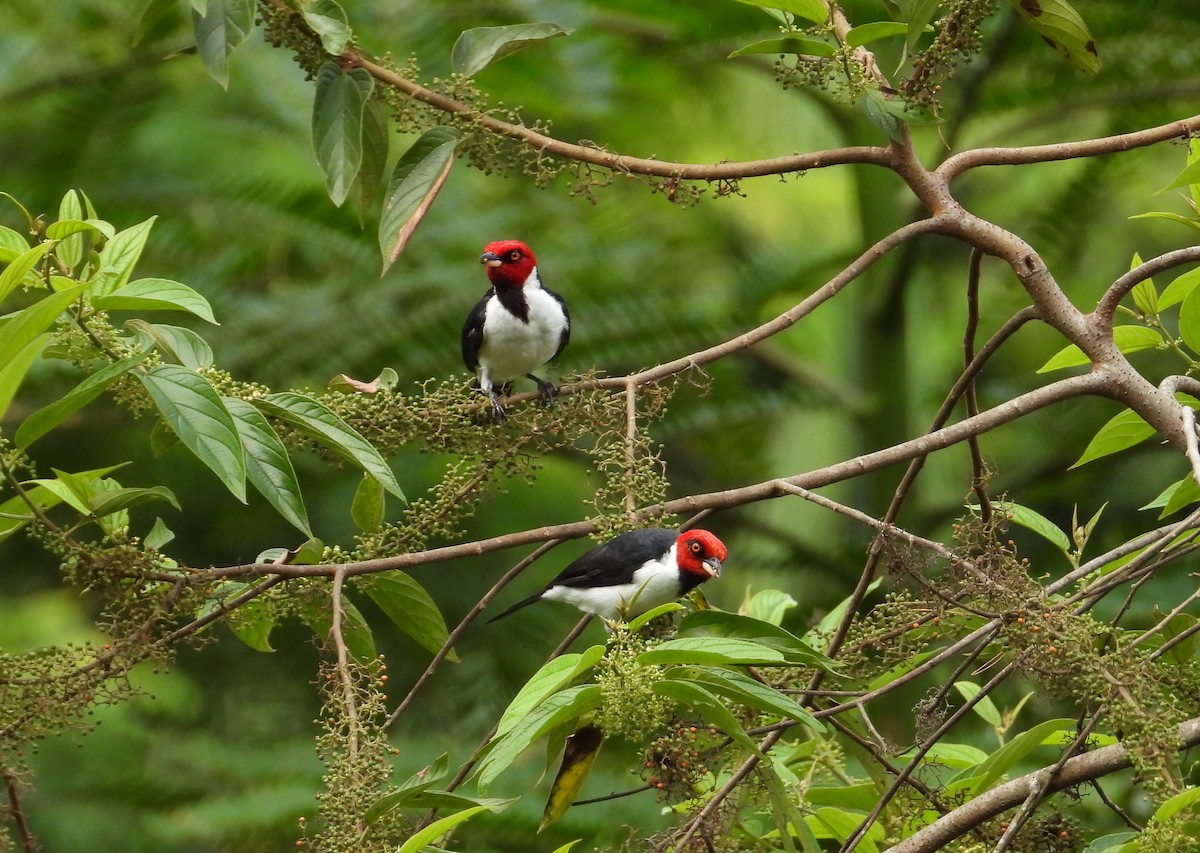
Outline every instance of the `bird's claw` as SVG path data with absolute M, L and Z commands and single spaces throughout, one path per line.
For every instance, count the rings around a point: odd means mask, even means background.
M 507 413 L 500 401 L 500 394 L 494 390 L 489 392 L 492 409 L 492 417 L 494 422 L 499 424 L 507 421 Z
M 529 378 L 533 379 L 536 383 L 544 405 L 547 407 L 552 407 L 559 392 L 557 386 L 553 383 L 530 374 Z

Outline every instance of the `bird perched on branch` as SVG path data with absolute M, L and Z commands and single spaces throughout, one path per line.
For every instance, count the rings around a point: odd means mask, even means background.
M 479 261 L 487 267 L 487 274 L 492 286 L 471 311 L 462 330 L 462 355 L 467 368 L 476 371 L 481 389 L 490 396 L 495 417 L 498 421 L 507 417 L 499 398 L 509 393 L 511 381 L 524 375 L 536 382 L 544 400 L 552 400 L 557 390 L 552 383 L 535 376 L 532 372 L 559 355 L 568 343 L 570 330 L 569 311 L 560 295 L 542 286 L 535 256 L 525 243 L 514 239 L 488 243 Z
M 584 554 L 569 565 L 542 590 L 513 605 L 490 621 L 495 621 L 539 600 L 564 601 L 587 613 L 596 614 L 610 621 L 635 616 L 678 598 L 709 579 L 719 577 L 728 548 L 708 530 L 696 529 L 680 532 L 656 528 L 626 532 Z

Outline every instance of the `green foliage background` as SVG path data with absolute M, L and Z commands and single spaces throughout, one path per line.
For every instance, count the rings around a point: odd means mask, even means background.
M 634 180 L 596 190 L 596 204 L 569 195 L 566 178 L 538 191 L 526 180 L 457 169 L 400 261 L 380 279 L 373 211 L 330 205 L 308 141 L 311 85 L 287 55 L 254 38 L 234 54 L 228 94 L 210 81 L 192 53 L 183 2 L 158 19 L 132 48 L 139 17 L 123 0 L 11 0 L 0 8 L 0 185 L 35 211 L 53 212 L 66 188 L 80 186 L 119 227 L 160 215 L 139 270 L 185 281 L 210 299 L 223 325 L 207 334 L 224 369 L 274 387 L 322 387 L 337 372 L 367 379 L 390 365 L 403 385 L 459 373 L 458 327 L 485 284 L 475 257 L 489 239 L 520 237 L 536 248 L 545 280 L 568 297 L 576 324 L 561 370 L 624 373 L 728 339 L 794 305 L 871 242 L 916 213 L 898 181 L 868 165 L 743 182 L 738 196 L 678 207 Z M 427 75 L 445 75 L 454 38 L 465 28 L 547 19 L 576 32 L 481 73 L 480 87 L 568 140 L 589 139 L 613 151 L 697 163 L 885 141 L 863 115 L 807 91 L 780 89 L 767 62 L 723 57 L 772 29 L 761 11 L 735 3 L 611 2 L 345 2 L 366 49 L 417 57 Z M 41 745 L 28 808 L 46 850 L 280 850 L 296 836 L 296 816 L 311 813 L 321 770 L 312 748 L 317 653 L 306 630 L 291 624 L 273 634 L 274 655 L 256 654 L 230 638 L 184 654 L 171 674 L 140 672 L 149 696 L 100 714 L 94 732 Z M 959 367 L 967 249 L 933 237 L 889 259 L 801 327 L 713 368 L 708 392 L 685 388 L 652 433 L 664 446 L 674 494 L 711 491 L 817 467 L 921 433 Z M 1079 2 L 1102 53 L 1103 71 L 1087 81 L 1005 11 L 989 23 L 990 47 L 945 99 L 943 125 L 920 132 L 919 149 L 932 160 L 946 147 L 1028 144 L 1117 133 L 1174 119 L 1200 96 L 1200 16 L 1188 0 L 1137 4 Z M 973 174 L 959 189 L 965 205 L 1029 238 L 1081 306 L 1128 267 L 1133 250 L 1148 258 L 1179 244 L 1178 226 L 1128 216 L 1182 203 L 1152 196 L 1181 168 L 1183 154 L 1161 146 L 1115 157 Z M 1148 524 L 1137 510 L 1183 470 L 1145 445 L 1101 465 L 1063 472 L 1116 405 L 1088 399 L 1033 416 L 988 437 L 983 448 L 998 471 L 994 486 L 1066 527 L 1076 495 L 1084 518 L 1109 501 L 1096 551 Z M 732 550 L 726 576 L 708 592 L 717 603 L 733 609 L 746 591 L 778 586 L 801 601 L 791 619 L 802 629 L 848 592 L 860 572 L 868 533 L 795 500 L 729 511 L 711 522 Z M 395 738 L 407 765 L 474 745 L 574 617 L 548 605 L 496 626 L 477 625 Z M 167 519 L 195 565 L 246 562 L 267 546 L 296 544 L 295 533 L 256 496 L 243 508 L 195 461 L 177 452 L 141 464 L 130 481 L 171 485 L 187 512 Z M 0 571 L 0 645 L 13 650 L 91 635 L 88 600 L 59 590 L 53 568 L 17 539 Z M 472 537 L 583 517 L 594 483 L 581 456 L 566 451 L 544 460 L 535 489 L 516 484 L 468 522 Z M 41 447 L 42 464 L 73 470 L 143 457 L 148 429 L 115 408 L 91 407 Z M 964 449 L 937 456 L 903 522 L 909 529 L 944 532 L 961 510 L 971 470 Z M 582 836 L 601 847 L 659 819 L 650 798 L 572 810 L 544 847 Z M 300 470 L 315 531 L 328 542 L 346 541 L 356 476 L 314 463 Z M 1036 329 L 986 371 L 979 389 L 984 407 L 1034 386 L 1033 371 L 1062 345 L 1048 329 Z M 437 566 L 417 574 L 452 621 L 478 599 L 512 557 Z M 539 805 L 531 799 L 467 832 L 467 849 L 524 849 Z M 982 328 L 992 330 L 1026 300 L 1008 272 L 984 267 Z M 378 638 L 397 692 L 423 671 L 428 655 L 386 627 Z M 887 471 L 827 491 L 873 514 L 884 509 L 899 472 Z M 21 405 L 35 408 L 60 396 L 76 380 L 50 365 L 32 375 Z M 392 462 L 410 496 L 437 478 L 441 461 L 403 451 Z M 597 794 L 635 784 L 614 763 L 592 783 Z M 1039 542 L 1015 533 L 1024 554 L 1062 571 Z M 876 721 L 898 742 L 911 738 L 910 720 Z M 574 542 L 551 557 L 555 570 L 587 545 Z M 522 769 L 530 786 L 540 772 L 535 759 Z

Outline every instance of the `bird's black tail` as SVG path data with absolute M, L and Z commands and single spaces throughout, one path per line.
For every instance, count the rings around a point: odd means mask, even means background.
M 523 608 L 539 600 L 542 596 L 542 592 L 537 593 L 517 602 L 496 616 L 488 620 L 488 625 L 511 614 L 518 610 Z

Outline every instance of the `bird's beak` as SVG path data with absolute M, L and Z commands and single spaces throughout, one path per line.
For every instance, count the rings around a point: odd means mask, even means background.
M 487 252 L 480 256 L 480 263 L 490 267 L 498 267 L 502 265 L 502 261 L 499 256 L 492 252 Z
M 720 577 L 722 564 L 720 560 L 714 557 L 710 557 L 703 560 L 702 564 L 710 577 L 715 579 Z

